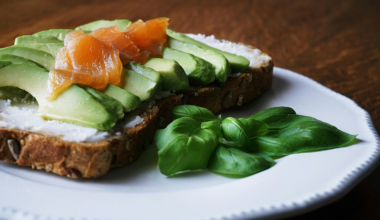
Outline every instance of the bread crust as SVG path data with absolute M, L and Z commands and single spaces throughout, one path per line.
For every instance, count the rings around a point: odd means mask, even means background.
M 4 128 L 0 127 L 0 160 L 9 162 L 23 166 L 28 166 L 38 169 L 42 169 L 60 175 L 64 175 L 70 178 L 94 178 L 99 177 L 107 173 L 109 169 L 124 166 L 138 159 L 143 149 L 152 143 L 154 136 L 156 130 L 164 127 L 173 120 L 169 110 L 176 106 L 183 104 L 195 105 L 205 107 L 215 113 L 221 110 L 236 106 L 240 106 L 244 103 L 248 102 L 257 97 L 270 88 L 273 80 L 273 63 L 270 61 L 264 64 L 259 68 L 249 68 L 238 76 L 230 77 L 226 83 L 220 85 L 214 84 L 206 87 L 198 88 L 189 88 L 184 91 L 180 91 L 175 95 L 163 99 L 156 102 L 152 108 L 140 114 L 144 121 L 132 128 L 124 130 L 123 134 L 119 135 L 113 135 L 101 141 L 95 142 L 70 142 L 61 140 L 59 137 L 49 136 L 35 132 Z M 18 148 L 19 152 L 17 161 L 10 148 Z

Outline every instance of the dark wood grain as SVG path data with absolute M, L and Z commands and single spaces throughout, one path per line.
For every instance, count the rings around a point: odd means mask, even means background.
M 164 16 L 170 18 L 170 28 L 182 32 L 212 34 L 219 38 L 255 46 L 272 56 L 275 65 L 303 74 L 352 99 L 370 113 L 378 132 L 380 128 L 380 1 L 357 1 L 345 0 L 333 1 L 329 0 L 317 1 L 302 0 L 298 1 L 241 1 L 224 1 L 220 0 L 206 1 L 157 1 L 153 0 L 143 1 L 48 1 L 27 0 L 23 1 L 0 1 L 0 47 L 11 45 L 15 37 L 53 28 L 71 28 L 98 19 L 106 19 L 127 18 L 131 20 L 146 19 Z M 380 168 L 378 168 L 343 198 L 318 210 L 293 218 L 298 220 L 305 219 L 380 219 Z

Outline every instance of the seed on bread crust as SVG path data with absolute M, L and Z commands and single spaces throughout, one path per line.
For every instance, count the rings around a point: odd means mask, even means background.
M 82 176 L 81 172 L 76 169 L 72 168 L 69 168 L 67 171 L 67 177 L 72 178 L 78 178 L 82 177 Z
M 237 106 L 241 106 L 243 103 L 243 101 L 244 95 L 239 95 L 237 103 Z
M 20 153 L 20 145 L 17 140 L 13 139 L 8 139 L 7 141 L 8 147 L 12 155 L 16 161 L 18 160 Z
M 232 97 L 232 93 L 231 91 L 227 93 L 223 98 L 222 103 L 222 107 L 225 108 L 229 108 L 231 104 Z
M 247 74 L 245 78 L 249 84 L 252 80 L 252 74 Z M 265 68 L 264 67 L 264 69 L 265 69 Z M 266 71 L 265 70 L 265 72 L 266 72 Z
M 239 88 L 241 89 L 245 89 L 247 84 L 248 84 L 246 78 L 241 79 L 241 82 L 239 84 Z

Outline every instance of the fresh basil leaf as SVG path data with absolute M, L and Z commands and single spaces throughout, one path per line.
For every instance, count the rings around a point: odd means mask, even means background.
M 311 117 L 298 115 L 288 115 L 284 118 L 268 124 L 270 131 L 264 136 L 252 139 L 249 147 L 250 151 L 255 152 L 263 153 L 272 157 L 276 158 L 298 153 L 318 151 L 337 148 L 346 146 L 352 143 L 356 136 L 348 134 L 327 123 L 323 122 Z
M 219 118 L 211 121 L 203 122 L 202 121 L 201 128 L 203 129 L 207 129 L 211 130 L 215 134 L 220 137 L 222 136 L 221 123 L 222 122 L 220 117 L 217 117 Z
M 286 115 L 293 114 L 293 115 L 297 113 L 291 108 L 289 107 L 272 107 L 274 108 L 269 108 L 261 111 L 249 117 L 251 119 L 259 120 L 265 122 L 265 123 L 269 123 L 275 120 L 278 120 L 284 117 L 286 117 Z
M 235 148 L 228 148 L 219 145 L 214 152 L 211 157 L 208 165 L 208 169 L 213 172 L 226 175 L 237 176 L 248 176 L 259 172 L 269 168 L 275 164 L 273 159 L 263 154 L 247 153 Z
M 265 122 L 257 120 L 250 118 L 240 118 L 239 120 L 245 125 L 247 130 L 246 131 L 248 134 L 250 138 L 258 137 L 261 136 L 265 135 L 268 131 L 268 126 Z
M 231 117 L 227 117 L 229 118 L 224 119 L 221 126 L 222 126 L 222 130 L 224 138 L 228 141 L 231 141 L 241 148 L 243 148 L 249 145 L 250 143 L 250 138 L 246 131 L 248 131 L 247 130 L 246 126 L 242 122 L 237 119 Z
M 299 115 L 281 115 L 281 118 L 277 117 L 278 115 L 274 116 L 272 116 L 268 118 L 268 121 L 271 121 L 267 123 L 269 131 L 271 132 L 277 130 L 285 128 L 289 126 L 308 121 L 320 121 L 317 119 L 312 117 Z
M 158 148 L 158 165 L 160 170 L 164 175 L 171 176 L 183 172 L 207 169 L 207 164 L 210 156 L 218 144 L 218 136 L 208 129 L 202 129 L 200 122 L 192 118 L 186 117 L 175 120 L 164 129 L 157 132 L 155 136 L 156 144 Z
M 219 138 L 219 145 L 230 148 L 230 147 L 235 148 L 241 148 L 233 142 L 231 141 L 227 141 L 227 140 L 223 138 Z
M 210 121 L 215 119 L 215 117 L 213 113 L 209 110 L 205 108 L 200 107 L 191 105 L 180 105 L 182 106 L 177 106 L 173 108 L 172 108 L 171 112 L 174 117 L 175 118 L 190 117 L 200 122 Z

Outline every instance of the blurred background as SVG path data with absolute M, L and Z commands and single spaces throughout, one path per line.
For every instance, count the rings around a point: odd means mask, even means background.
M 74 28 L 82 24 L 101 19 L 111 20 L 121 18 L 135 21 L 139 19 L 146 20 L 158 17 L 170 17 L 170 29 L 186 33 L 202 33 L 208 35 L 213 35 L 217 38 L 251 45 L 258 48 L 271 56 L 276 66 L 292 70 L 311 78 L 337 92 L 349 97 L 370 113 L 376 129 L 380 129 L 380 0 L 363 0 L 359 1 L 347 0 L 327 0 L 313 1 L 309 0 L 291 1 L 270 0 L 256 1 L 241 0 L 237 1 L 216 0 L 202 1 L 189 0 L 183 1 L 176 0 L 158 1 L 154 0 L 140 1 L 89 1 L 85 0 L 65 1 L 18 0 L 18 1 L 0 1 L 0 47 L 12 45 L 15 37 L 34 33 L 43 30 L 57 28 Z M 380 219 L 380 169 L 378 168 L 354 188 L 351 192 L 339 200 L 309 213 L 303 214 L 289 219 Z

